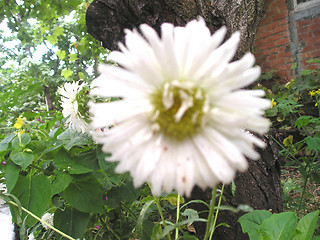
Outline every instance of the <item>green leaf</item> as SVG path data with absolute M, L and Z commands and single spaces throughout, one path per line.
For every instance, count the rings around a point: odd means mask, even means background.
M 50 44 L 55 45 L 56 44 L 58 39 L 57 40 L 57 36 L 53 35 L 49 35 L 48 37 L 47 35 L 47 40 Z
M 61 73 L 61 77 L 62 76 L 66 79 L 68 79 L 71 75 L 72 77 L 72 73 L 71 69 L 67 68 L 64 68 Z
M 150 239 L 152 234 L 152 230 L 153 226 L 151 227 L 151 231 L 147 231 L 144 225 L 145 225 L 146 219 L 146 214 L 149 207 L 153 204 L 154 200 L 153 200 L 145 203 L 140 212 L 140 214 L 136 225 L 136 229 L 138 233 L 140 233 L 141 236 L 146 235 L 147 239 Z
M 238 219 L 238 220 L 241 225 L 243 233 L 248 233 L 250 240 L 259 240 L 259 234 L 261 226 L 264 220 L 270 218 L 272 215 L 269 211 L 265 210 L 256 210 L 249 213 L 245 214 Z
M 55 156 L 54 161 L 56 166 L 61 169 L 66 170 L 71 174 L 81 174 L 88 173 L 93 171 L 93 169 L 86 166 L 85 166 L 75 159 L 70 156 L 64 149 L 60 149 Z
M 78 72 L 78 75 L 80 80 L 84 80 L 85 78 L 85 77 L 84 73 L 80 72 Z
M 312 116 L 300 116 L 295 122 L 295 127 L 298 127 L 300 130 L 303 126 L 307 126 L 313 118 Z
M 51 186 L 50 182 L 46 176 L 42 175 L 38 175 L 32 176 L 29 175 L 25 176 L 19 176 L 18 180 L 14 188 L 11 193 L 18 198 L 22 206 L 41 218 L 42 215 L 45 211 L 50 201 L 51 197 Z M 19 214 L 16 207 L 10 205 L 12 215 L 15 222 Z M 26 224 L 27 227 L 31 227 L 38 221 L 30 216 L 29 215 Z M 28 215 L 24 212 L 22 212 L 22 219 Z
M 16 135 L 13 133 L 12 133 L 8 135 L 0 142 L 0 152 L 2 151 L 6 151 L 7 149 L 9 144 Z
M 183 197 L 177 194 L 170 193 L 172 194 L 169 194 L 165 197 L 161 198 L 161 200 L 165 200 L 169 202 L 171 205 L 176 206 L 177 206 L 178 195 L 180 198 L 180 204 L 184 204 L 185 201 Z
M 319 150 L 320 152 L 320 136 L 319 138 L 316 134 L 314 137 L 311 137 L 309 136 L 305 138 L 305 141 L 307 145 L 309 150 L 318 152 Z
M 159 223 L 155 225 L 154 226 L 152 231 L 151 240 L 160 240 L 161 238 L 162 232 L 162 228 L 160 224 Z
M 314 233 L 319 215 L 319 210 L 316 211 L 311 213 L 310 213 L 302 218 L 298 223 L 296 229 L 296 236 L 292 239 L 295 240 L 311 240 Z
M 96 179 L 91 175 L 86 175 L 84 176 L 75 176 L 75 178 L 63 192 L 65 198 L 68 203 L 79 210 L 83 212 L 92 213 L 99 213 L 103 212 L 103 191 L 100 185 Z
M 62 172 L 57 170 L 54 171 L 55 177 L 55 178 L 52 183 L 52 195 L 58 194 L 59 193 L 65 190 L 72 181 L 73 180 L 72 176 L 71 176 L 67 173 Z
M 57 37 L 63 34 L 64 30 L 64 28 L 59 26 L 56 26 L 54 31 L 54 35 Z
M 198 212 L 196 210 L 192 209 L 186 209 L 185 211 L 180 214 L 183 216 L 185 216 L 189 219 L 195 219 L 199 218 Z M 189 223 L 189 224 L 193 224 L 191 223 L 193 222 Z
M 86 228 L 88 224 L 90 215 L 86 213 L 81 212 L 76 209 L 71 207 L 68 207 L 63 210 L 59 209 L 55 210 L 54 218 L 53 222 L 55 227 L 71 237 L 79 239 L 82 238 L 85 232 Z M 60 240 L 64 240 L 67 239 L 56 233 L 56 238 Z
M 22 152 L 21 152 L 17 150 L 13 150 L 10 155 L 10 159 L 16 164 L 22 167 L 23 170 L 27 168 L 32 162 L 34 158 L 34 155 L 32 153 Z
M 77 60 L 78 59 L 78 55 L 76 54 L 69 54 L 68 57 L 69 55 L 69 60 L 72 62 Z
M 131 181 L 126 181 L 119 187 L 114 187 L 109 190 L 107 194 L 108 194 L 108 199 L 106 202 L 107 206 L 110 208 L 118 208 L 122 200 L 123 201 L 131 202 L 137 199 L 139 195 L 140 191 L 139 189 L 135 189 Z
M 5 170 L 5 176 L 4 176 L 6 180 L 6 184 L 8 192 L 11 193 L 12 190 L 16 184 L 17 181 L 19 176 L 19 169 L 15 164 L 10 161 L 10 162 L 7 163 Z
M 68 150 L 75 146 L 81 146 L 91 144 L 92 142 L 91 138 L 88 135 L 80 133 L 70 128 L 68 128 L 68 129 L 59 135 L 58 135 L 57 139 L 61 140 L 65 143 L 64 147 Z
M 284 213 L 274 214 L 269 218 L 264 221 L 260 228 L 261 234 L 264 240 L 286 240 L 291 239 L 293 238 L 297 223 L 298 218 L 294 212 L 282 212 Z
M 59 58 L 61 60 L 65 59 L 66 55 L 66 51 L 62 50 L 59 49 L 56 53 L 56 54 Z
M 31 138 L 29 134 L 24 133 L 24 134 L 21 135 L 20 139 L 20 141 L 18 137 L 14 138 L 12 142 L 12 149 L 16 149 L 15 150 L 20 148 L 20 147 L 22 148 L 26 146 L 27 144 L 31 142 Z

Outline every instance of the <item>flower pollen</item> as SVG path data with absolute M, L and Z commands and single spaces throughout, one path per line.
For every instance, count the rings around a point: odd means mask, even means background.
M 186 82 L 174 80 L 174 81 L 165 83 L 162 88 L 155 91 L 151 96 L 151 102 L 154 108 L 151 119 L 154 128 L 170 139 L 181 141 L 193 136 L 200 132 L 205 122 L 203 117 L 208 111 L 208 101 L 204 89 L 192 86 Z

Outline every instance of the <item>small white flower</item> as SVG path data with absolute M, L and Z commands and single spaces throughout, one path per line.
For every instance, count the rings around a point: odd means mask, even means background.
M 63 88 L 59 88 L 59 93 L 61 96 L 61 105 L 63 109 L 62 113 L 64 117 L 68 117 L 67 122 L 69 126 L 79 132 L 85 133 L 89 133 L 92 129 L 89 123 L 89 113 L 87 107 L 88 98 L 86 88 L 88 87 L 86 83 L 74 82 L 70 83 L 65 83 Z
M 28 240 L 35 240 L 34 234 L 32 233 L 28 236 Z
M 49 213 L 46 213 L 41 217 L 42 221 L 43 221 L 47 223 L 52 226 L 53 226 L 53 214 Z M 41 223 L 43 227 L 44 228 L 48 230 L 49 228 L 48 226 L 42 223 Z
M 103 145 L 103 151 L 113 153 L 106 161 L 119 161 L 116 170 L 119 174 L 130 170 L 136 188 L 146 181 L 150 183 L 154 194 L 159 195 L 162 191 L 171 192 L 174 188 L 181 194 L 190 195 L 195 183 L 203 188 L 212 187 L 220 182 L 231 183 L 237 170 L 244 171 L 248 166 L 246 158 L 256 159 L 260 156 L 254 149 L 254 145 L 264 148 L 264 142 L 246 131 L 251 131 L 261 134 L 266 133 L 270 125 L 269 121 L 263 117 L 264 110 L 270 108 L 270 101 L 262 98 L 264 90 L 246 90 L 240 89 L 254 82 L 260 76 L 260 67 L 254 67 L 254 56 L 248 52 L 241 60 L 230 63 L 236 51 L 240 38 L 239 32 L 234 33 L 231 38 L 221 45 L 226 33 L 225 26 L 212 35 L 202 19 L 190 21 L 185 27 L 175 27 L 167 22 L 161 25 L 161 39 L 152 28 L 145 24 L 140 25 L 142 36 L 135 30 L 126 30 L 125 45 L 119 45 L 121 51 L 115 51 L 110 54 L 110 60 L 116 61 L 121 67 L 106 65 L 100 67 L 101 75 L 93 81 L 91 95 L 102 97 L 120 97 L 121 100 L 108 103 L 90 103 L 90 111 L 93 115 L 92 124 L 94 128 L 117 125 L 104 133 L 92 132 L 94 140 Z

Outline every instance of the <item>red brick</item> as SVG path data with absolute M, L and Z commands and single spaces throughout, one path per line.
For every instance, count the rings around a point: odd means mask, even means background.
M 319 50 L 313 51 L 311 52 L 312 56 L 312 58 L 320 58 L 320 49 L 317 49 Z
M 306 19 L 304 20 L 298 20 L 296 23 L 297 27 L 305 26 L 310 24 L 310 19 Z
M 272 20 L 275 21 L 279 21 L 281 19 L 286 19 L 287 17 L 287 12 L 281 12 L 276 15 L 272 16 Z
M 303 32 L 305 33 L 298 34 L 298 39 L 300 40 L 304 39 L 311 38 L 313 37 L 313 33 L 309 31 L 307 32 Z
M 278 40 L 275 42 L 275 46 L 280 46 L 285 44 L 289 42 L 290 41 L 286 38 L 281 38 L 283 39 Z
M 308 28 L 308 26 L 300 26 L 302 27 L 297 27 L 298 34 L 301 34 L 309 31 Z
M 279 25 L 272 30 L 273 33 L 284 32 L 287 30 L 287 25 Z
M 291 53 L 289 52 L 279 52 L 278 55 L 279 58 L 284 58 L 292 56 L 291 55 Z
M 273 48 L 275 46 L 274 42 L 270 42 L 268 43 L 261 46 L 260 45 L 260 49 L 264 50 Z
M 272 62 L 272 66 L 275 67 L 280 67 L 278 66 L 286 64 L 286 60 L 283 58 L 279 58 L 273 61 Z
M 306 45 L 313 44 L 314 45 L 316 43 L 320 43 L 320 36 L 315 36 L 317 37 L 313 37 L 304 39 L 304 40 L 306 44 Z
M 311 52 L 309 51 L 307 52 L 301 53 L 301 58 L 304 59 L 310 59 L 311 57 Z
M 320 30 L 316 30 L 318 31 L 313 31 L 313 36 L 315 37 L 319 37 L 320 35 Z M 320 23 L 319 24 L 320 26 Z
M 312 51 L 312 50 L 316 49 L 314 44 L 308 44 L 310 45 L 305 45 L 307 46 L 303 47 L 302 51 L 304 52 L 308 51 Z

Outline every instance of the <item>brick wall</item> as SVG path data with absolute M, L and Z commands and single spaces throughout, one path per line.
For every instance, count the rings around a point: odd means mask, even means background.
M 318 67 L 314 64 L 310 64 L 306 62 L 310 59 L 320 58 L 320 15 L 310 18 L 299 20 L 296 23 L 298 35 L 298 39 L 300 47 L 300 52 L 302 67 L 303 69 L 310 68 L 316 68 Z
M 290 12 L 288 5 L 288 0 L 268 0 L 266 4 L 266 12 L 261 22 L 256 36 L 256 40 L 254 46 L 257 65 L 260 65 L 264 72 L 272 70 L 276 70 L 273 76 L 285 80 L 289 80 L 293 78 L 295 73 L 290 69 L 294 61 L 298 61 L 299 71 L 307 68 L 309 64 L 305 62 L 312 58 L 320 58 L 320 14 L 315 16 L 313 15 L 306 18 L 301 12 L 296 16 L 291 14 L 291 18 L 289 18 Z M 297 39 L 292 39 L 294 35 Z

